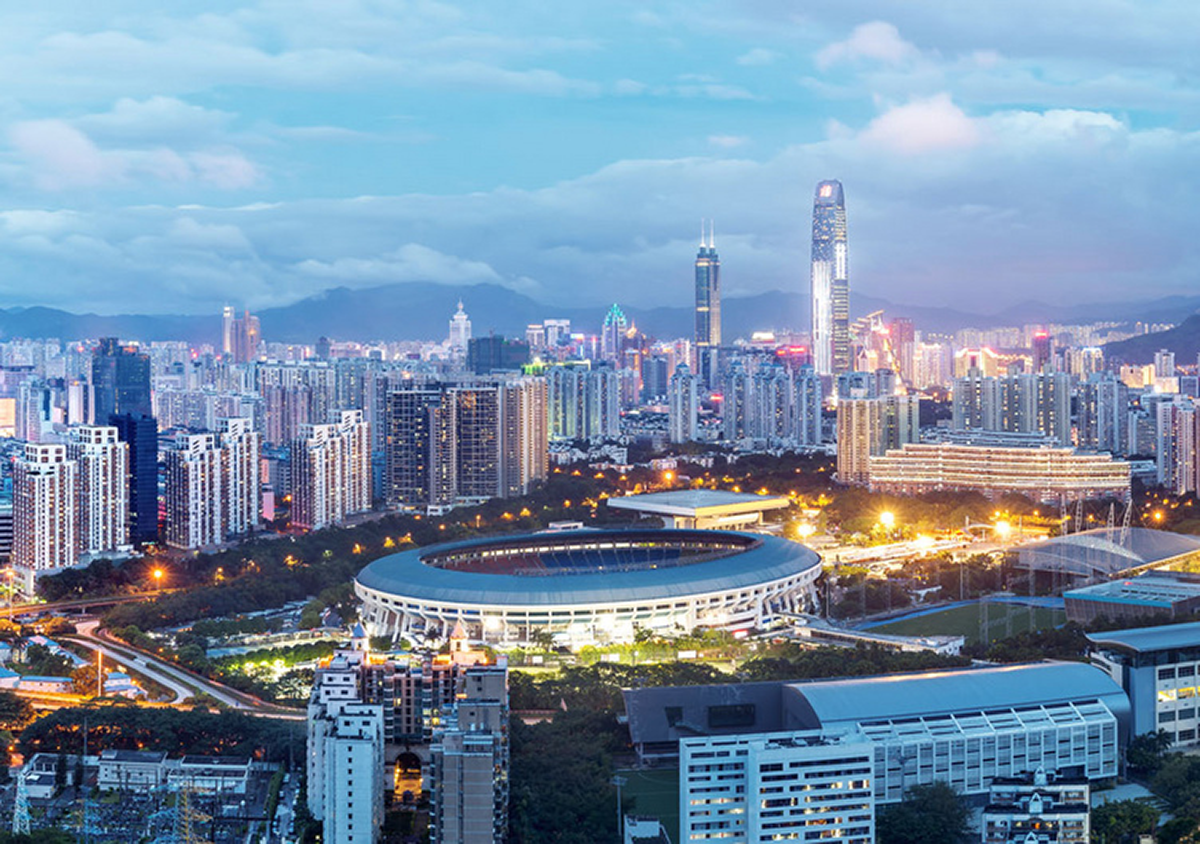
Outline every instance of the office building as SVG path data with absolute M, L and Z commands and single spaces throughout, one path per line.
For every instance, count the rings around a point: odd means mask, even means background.
M 630 689 L 623 692 L 633 746 L 645 763 L 683 762 L 686 743 L 750 737 L 787 738 L 796 734 L 871 746 L 870 788 L 876 805 L 899 802 L 911 787 L 943 781 L 965 796 L 987 794 L 996 778 L 1018 777 L 1040 766 L 1067 776 L 1101 781 L 1116 776 L 1121 743 L 1129 738 L 1130 704 L 1123 690 L 1102 670 L 1080 663 L 1039 663 L 805 682 L 772 682 Z M 681 802 L 689 785 L 681 780 Z
M 1051 370 L 1053 362 L 1053 339 L 1046 330 L 1037 330 L 1032 336 L 1030 346 L 1032 372 L 1036 374 Z
M 126 445 L 128 471 L 127 488 L 128 502 L 126 508 L 128 520 L 128 540 L 135 544 L 150 543 L 158 541 L 158 433 L 156 420 L 152 417 L 134 414 L 119 414 L 111 417 L 111 423 L 117 430 L 118 439 Z
M 606 314 L 602 324 L 600 342 L 600 359 L 619 365 L 626 332 L 629 327 L 629 322 L 620 307 L 615 302 Z
M 945 443 L 910 443 L 867 458 L 869 483 L 873 491 L 909 495 L 918 495 L 939 491 L 977 492 L 994 499 L 1008 493 L 1024 495 L 1034 500 L 1049 503 L 1097 498 L 1116 498 L 1128 502 L 1130 494 L 1130 463 L 1114 460 L 1108 454 L 1081 454 L 1070 448 L 968 445 Z M 862 449 L 859 445 L 853 453 L 856 460 L 861 458 Z M 839 442 L 839 471 L 842 464 L 841 447 Z M 862 463 L 850 463 L 855 469 Z
M 708 388 L 715 386 L 717 377 L 719 349 L 721 340 L 720 260 L 715 248 L 713 228 L 710 228 L 706 244 L 702 224 L 701 241 L 695 264 L 695 341 L 697 373 Z
M 486 337 L 470 338 L 467 345 L 467 369 L 475 375 L 486 375 L 493 372 L 519 372 L 530 360 L 530 346 L 522 341 L 506 339 L 503 335 L 490 335 Z
M 668 417 L 669 439 L 671 443 L 682 443 L 694 441 L 698 438 L 699 379 L 691 373 L 686 364 L 679 364 L 670 380 L 669 391 L 669 413 Z
M 452 351 L 462 355 L 466 354 L 469 342 L 472 338 L 471 322 L 464 310 L 463 302 L 459 300 L 457 307 L 457 311 L 451 318 L 449 322 L 448 344 Z
M 302 426 L 300 438 L 291 446 L 292 511 L 291 522 L 295 526 L 313 530 L 343 523 L 348 516 L 366 512 L 371 506 L 370 435 L 368 424 L 362 420 L 362 411 L 341 411 L 336 421 L 327 424 Z
M 872 844 L 875 839 L 875 800 L 872 786 L 875 750 L 871 743 L 846 736 L 825 737 L 818 731 L 687 738 L 680 740 L 680 842 L 728 841 L 732 844 L 751 844 L 782 840 L 817 840 L 839 844 Z
M 92 403 L 92 421 L 98 425 L 109 425 L 111 417 L 120 414 L 137 414 L 152 415 L 149 356 L 133 347 L 119 345 L 117 338 L 102 338 L 92 358 L 91 375 Z
M 128 446 L 119 440 L 117 428 L 108 426 L 79 426 L 68 430 L 67 457 L 77 464 L 77 525 L 79 548 L 81 555 L 92 556 L 128 550 L 128 509 L 129 501 Z
M 837 456 L 838 478 L 841 483 L 866 483 L 872 480 L 873 460 L 889 451 L 918 441 L 920 432 L 919 399 L 914 396 L 882 396 L 877 398 L 840 400 L 837 406 Z
M 14 526 L 12 564 L 21 580 L 20 587 L 26 594 L 33 595 L 36 578 L 42 574 L 77 564 L 80 545 L 76 515 L 78 492 L 78 464 L 67 457 L 66 446 L 57 444 L 27 444 L 21 457 L 13 463 L 13 510 Z
M 1163 731 L 1169 737 L 1172 747 L 1188 747 L 1197 745 L 1200 726 L 1197 710 L 1200 697 L 1200 622 L 1154 626 L 1087 634 L 1091 647 L 1090 657 L 1093 664 L 1105 671 L 1127 693 L 1132 713 L 1132 736 Z
M 1039 766 L 1036 770 L 1019 777 L 993 779 L 988 801 L 980 817 L 981 844 L 1087 844 L 1090 840 L 1090 784 L 1087 779 L 1059 777 Z
M 462 678 L 461 689 L 453 706 L 443 713 L 441 729 L 435 730 L 426 771 L 430 798 L 429 831 L 431 844 L 503 844 L 507 841 L 508 821 L 508 780 L 509 760 L 507 671 L 505 665 L 468 667 Z
M 849 326 L 849 291 L 846 213 L 843 188 L 839 181 L 819 181 L 815 191 L 812 228 L 811 285 L 812 342 L 814 362 L 818 374 L 828 376 L 852 370 Z

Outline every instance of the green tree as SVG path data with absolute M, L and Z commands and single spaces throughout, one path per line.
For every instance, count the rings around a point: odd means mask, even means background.
M 1126 751 L 1126 761 L 1130 770 L 1144 776 L 1154 775 L 1162 765 L 1164 760 L 1164 754 L 1173 742 L 1171 735 L 1162 729 L 1155 733 L 1146 733 L 1138 736 L 1131 740 Z
M 76 694 L 86 697 L 97 697 L 100 693 L 96 666 L 87 665 L 79 668 L 72 672 L 71 677 L 74 690 Z
M 1125 844 L 1136 841 L 1138 836 L 1145 834 L 1152 834 L 1157 826 L 1160 815 L 1159 810 L 1144 800 L 1108 801 L 1092 810 L 1091 823 L 1093 840 L 1100 844 Z
M 0 728 L 7 730 L 18 730 L 22 728 L 32 720 L 34 713 L 33 709 L 29 702 L 8 691 L 0 691 Z
M 915 786 L 907 791 L 900 803 L 888 805 L 877 813 L 876 838 L 880 844 L 958 844 L 967 840 L 969 811 L 965 802 L 951 786 L 941 781 L 927 785 Z

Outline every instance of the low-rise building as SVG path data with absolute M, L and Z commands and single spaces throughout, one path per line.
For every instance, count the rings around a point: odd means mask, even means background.
M 1151 572 L 1140 576 L 1112 580 L 1063 592 L 1068 620 L 1086 624 L 1101 618 L 1117 621 L 1135 622 L 1155 615 L 1173 618 L 1190 616 L 1200 609 L 1200 576 L 1179 572 Z
M 99 768 L 97 782 L 98 788 L 112 790 L 131 790 L 140 791 L 165 785 L 167 778 L 166 753 L 158 751 L 134 751 L 109 749 L 101 752 L 99 756 Z
M 245 794 L 249 785 L 252 767 L 251 759 L 244 757 L 220 757 L 187 755 L 168 766 L 167 773 L 168 787 L 172 790 L 187 788 L 192 791 L 215 794 Z
M 1127 693 L 1132 713 L 1132 736 L 1163 730 L 1170 738 L 1174 747 L 1198 745 L 1200 691 L 1200 622 L 1169 625 L 1128 629 L 1089 634 L 1092 662 L 1110 675 Z
M 728 841 L 734 844 L 779 840 L 818 840 L 835 844 L 870 844 L 874 841 L 875 803 L 873 788 L 875 748 L 861 735 L 825 737 L 818 731 L 693 738 L 680 741 L 680 842 Z
M 980 827 L 983 844 L 1087 844 L 1090 840 L 1090 785 L 1086 779 L 1059 777 L 1040 768 L 1034 772 L 1017 778 L 998 778 L 993 782 L 988 803 L 981 815 Z

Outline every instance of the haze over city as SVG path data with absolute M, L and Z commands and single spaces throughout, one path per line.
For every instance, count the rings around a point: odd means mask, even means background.
M 806 293 L 811 188 L 821 178 L 846 184 L 854 290 L 906 305 L 952 304 L 982 313 L 1033 298 L 1052 303 L 1142 299 L 1192 291 L 1197 274 L 1197 96 L 1193 37 L 1200 12 L 1190 3 L 1018 4 L 967 10 L 953 4 L 850 3 L 812 7 L 756 2 L 566 4 L 550 16 L 536 3 L 208 3 L 202 12 L 156 4 L 45 2 L 5 16 L 0 174 L 6 198 L 0 217 L 0 294 L 8 305 L 46 305 L 94 312 L 210 313 L 222 304 L 265 309 L 338 285 L 359 288 L 404 281 L 501 284 L 549 304 L 685 305 L 691 298 L 690 262 L 702 217 L 715 219 L 728 298 L 778 289 Z

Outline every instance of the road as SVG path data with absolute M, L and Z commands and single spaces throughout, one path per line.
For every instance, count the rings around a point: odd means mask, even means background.
M 173 691 L 177 702 L 200 693 L 208 695 L 223 705 L 250 714 L 292 720 L 305 720 L 305 713 L 274 705 L 211 680 L 151 654 L 118 642 L 99 629 L 99 620 L 91 619 L 77 624 L 77 634 L 72 640 L 83 646 L 102 651 L 106 657 L 126 664 Z
M 42 614 L 56 614 L 66 610 L 86 610 L 97 607 L 104 607 L 145 601 L 177 590 L 163 589 L 121 595 L 92 598 L 74 599 L 49 603 L 31 603 L 0 606 L 0 617 L 10 619 L 16 616 L 33 613 Z

